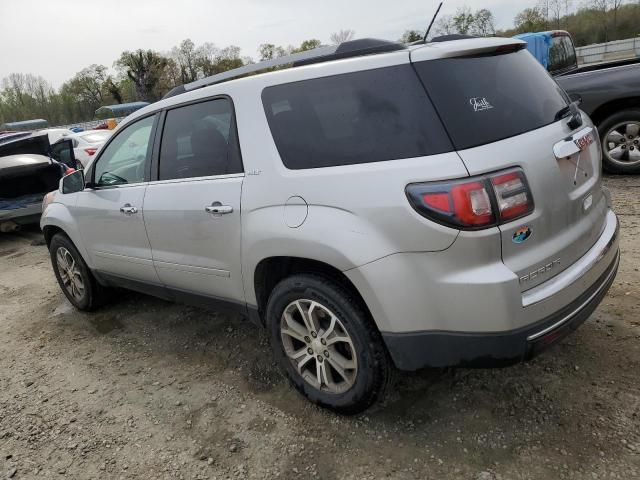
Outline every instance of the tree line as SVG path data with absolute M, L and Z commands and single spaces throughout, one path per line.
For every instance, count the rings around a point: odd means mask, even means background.
M 111 70 L 103 65 L 92 64 L 78 72 L 58 89 L 54 89 L 43 77 L 31 74 L 14 73 L 0 81 L 0 123 L 36 118 L 45 118 L 53 125 L 73 123 L 92 119 L 95 111 L 100 106 L 133 101 L 156 101 L 173 87 L 255 62 L 253 58 L 242 56 L 239 47 L 233 45 L 221 48 L 208 41 L 199 46 L 187 38 L 168 52 L 141 49 L 122 52 Z M 640 2 L 620 0 L 584 0 L 581 4 L 574 0 L 540 0 L 535 4 L 524 9 L 516 15 L 511 29 L 496 30 L 494 14 L 487 8 L 473 10 L 467 6 L 458 9 L 455 14 L 440 16 L 435 23 L 430 37 L 451 34 L 465 34 L 479 36 L 512 36 L 519 33 L 557 29 L 569 30 L 578 46 L 638 36 L 640 21 Z M 317 39 L 307 39 L 297 46 L 284 46 L 266 43 L 259 46 L 257 60 L 261 61 L 315 48 L 323 43 Z M 336 44 L 355 38 L 353 30 L 342 30 L 331 35 L 329 43 Z M 407 43 L 422 40 L 424 32 L 417 29 L 409 29 L 401 36 L 400 41 Z

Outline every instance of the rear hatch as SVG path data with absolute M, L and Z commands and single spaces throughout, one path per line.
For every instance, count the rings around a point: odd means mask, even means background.
M 412 52 L 412 61 L 470 175 L 478 175 L 516 167 L 523 169 L 536 207 L 531 214 L 499 226 L 503 261 L 520 279 L 521 291 L 532 288 L 556 275 L 579 259 L 594 243 L 604 227 L 607 205 L 600 187 L 600 153 L 597 135 L 585 114 L 583 125 L 573 129 L 568 126 L 568 118 L 558 118 L 557 114 L 568 105 L 568 97 L 531 55 L 518 44 L 489 47 L 481 43 L 481 48 L 464 47 L 463 54 L 445 52 L 434 60 L 434 53 L 427 48 Z M 464 45 L 473 45 L 465 40 Z

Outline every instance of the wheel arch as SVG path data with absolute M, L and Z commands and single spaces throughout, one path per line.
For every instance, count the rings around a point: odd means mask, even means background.
M 47 248 L 49 248 L 52 239 L 54 235 L 58 233 L 62 233 L 68 237 L 68 236 L 64 230 L 58 226 L 54 225 L 45 225 L 42 229 L 46 244 Z
M 40 225 L 43 232 L 47 247 L 49 248 L 51 240 L 55 234 L 62 233 L 68 237 L 83 259 L 89 268 L 92 269 L 93 265 L 86 249 L 82 242 L 75 220 L 65 205 L 58 203 L 52 203 L 46 209 L 41 219 Z
M 256 266 L 254 272 L 254 288 L 260 320 L 264 326 L 264 314 L 268 299 L 275 286 L 283 279 L 291 275 L 307 273 L 319 275 L 333 281 L 354 295 L 372 322 L 377 325 L 364 299 L 352 281 L 339 269 L 325 262 L 308 258 L 289 256 L 272 256 L 262 259 Z
M 595 125 L 599 127 L 602 122 L 612 115 L 624 110 L 635 109 L 640 109 L 640 96 L 636 96 L 632 97 L 629 97 L 612 100 L 597 107 L 592 113 L 591 118 Z

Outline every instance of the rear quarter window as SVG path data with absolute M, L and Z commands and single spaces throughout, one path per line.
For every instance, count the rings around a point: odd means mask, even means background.
M 441 59 L 416 63 L 415 67 L 437 109 L 458 151 L 515 136 L 553 123 L 557 112 L 569 103 L 564 92 L 541 65 L 524 49 L 513 53 Z
M 384 161 L 437 154 L 453 150 L 450 141 L 425 91 L 410 64 L 379 69 L 332 76 L 268 87 L 262 93 L 263 104 L 271 132 L 284 165 L 290 169 L 306 169 Z

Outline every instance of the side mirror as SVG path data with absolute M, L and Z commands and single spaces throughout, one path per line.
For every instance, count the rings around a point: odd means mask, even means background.
M 53 159 L 65 165 L 70 168 L 77 169 L 78 167 L 74 152 L 73 145 L 73 141 L 70 139 L 62 139 L 50 146 L 50 154 Z
M 83 170 L 78 170 L 65 176 L 60 180 L 60 184 L 59 189 L 62 194 L 67 194 L 79 192 L 84 190 L 85 186 L 85 179 Z
M 583 100 L 581 95 L 577 93 L 571 93 L 570 92 L 569 97 L 572 103 L 575 103 L 577 107 L 578 106 L 582 104 L 582 100 Z

